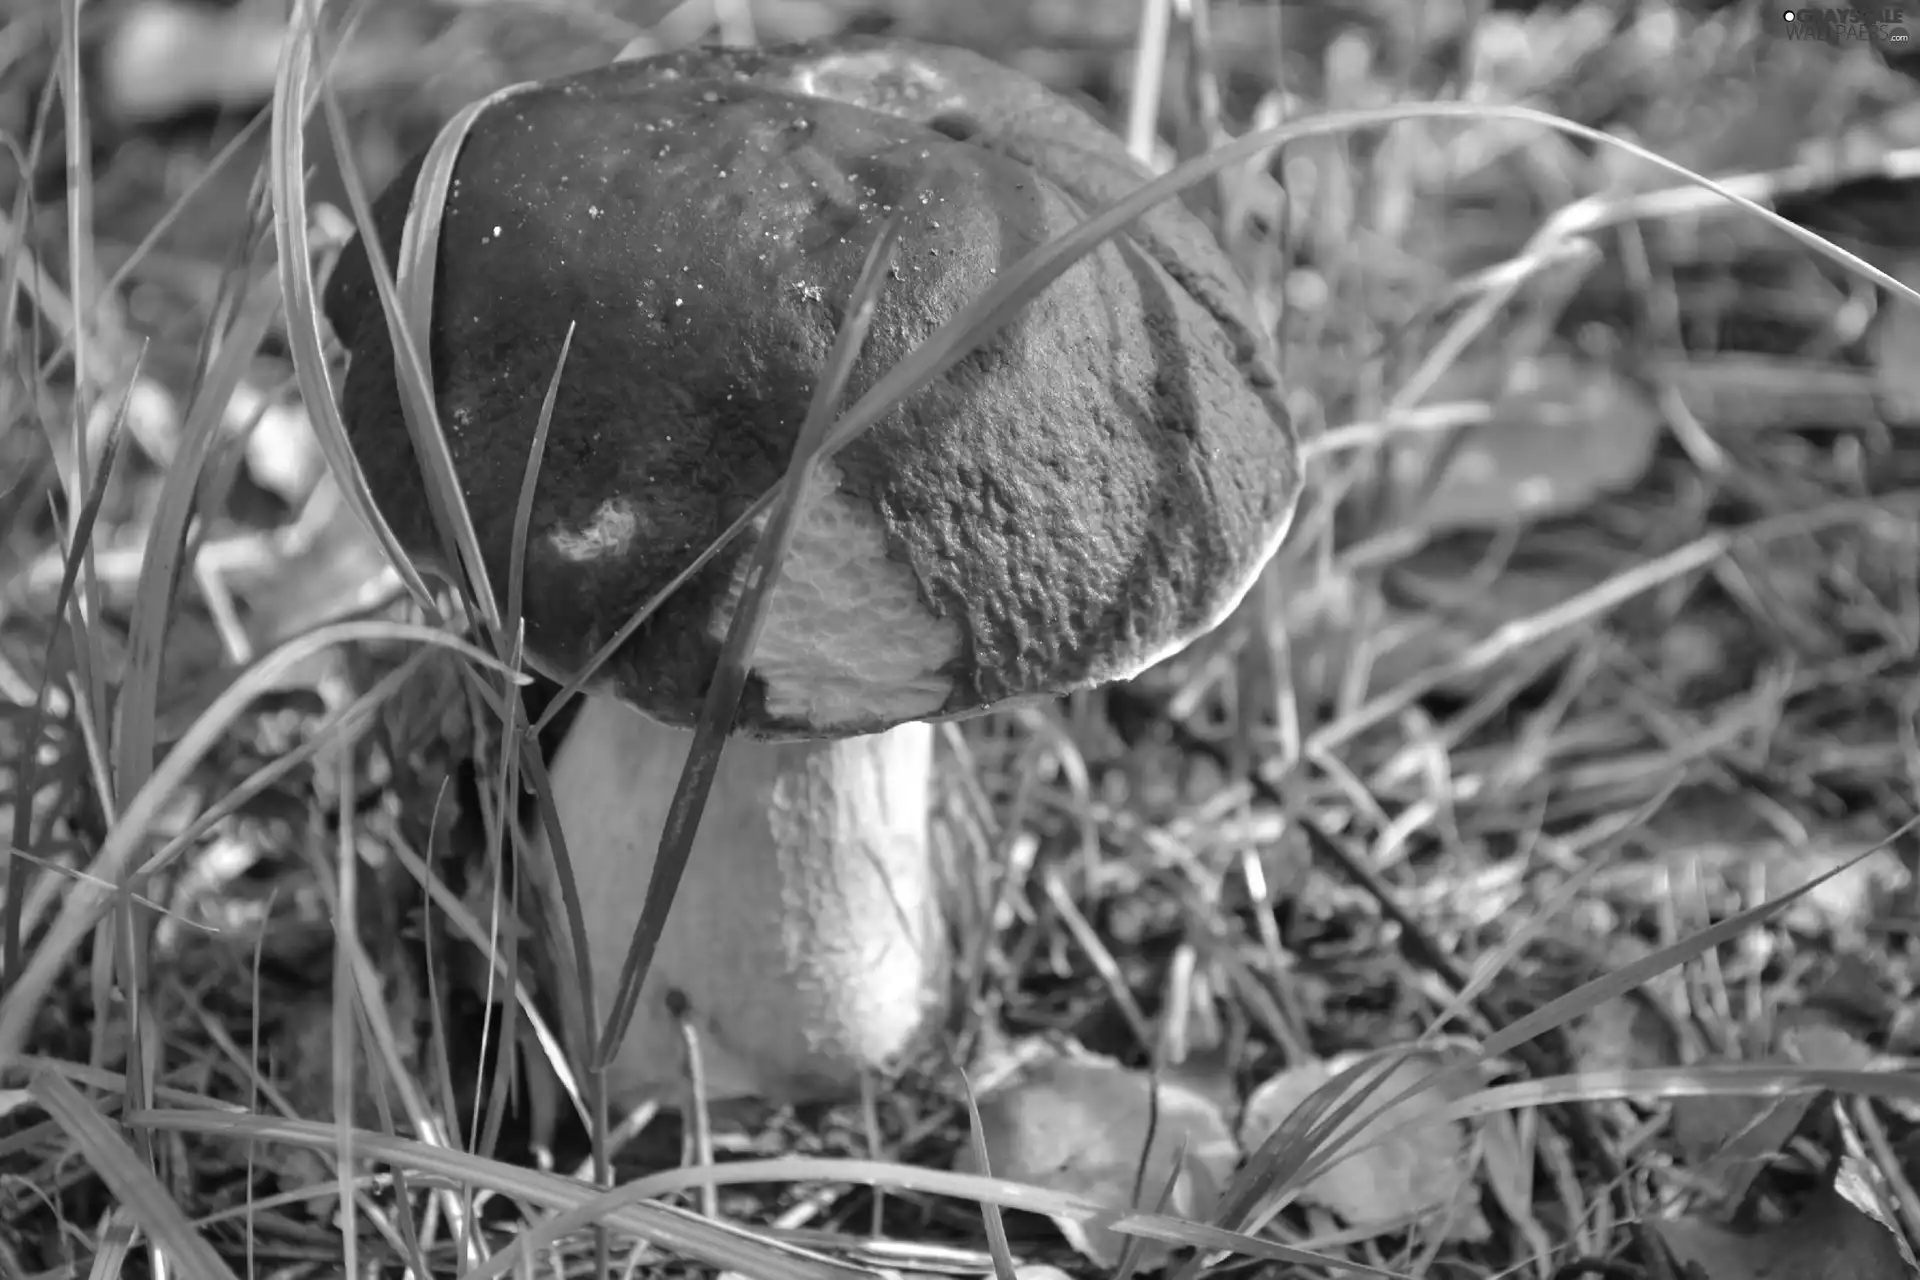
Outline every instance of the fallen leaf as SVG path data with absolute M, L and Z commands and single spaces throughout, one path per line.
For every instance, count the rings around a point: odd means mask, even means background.
M 1151 1076 L 1105 1059 L 1060 1055 L 1035 1061 L 979 1100 L 982 1134 L 992 1175 L 1081 1196 L 1120 1210 L 1134 1206 L 1137 1182 L 1141 1201 L 1151 1205 L 1166 1185 L 1184 1145 L 1184 1156 L 1165 1211 L 1181 1218 L 1204 1219 L 1211 1214 L 1241 1155 L 1228 1124 L 1215 1102 L 1181 1084 L 1160 1081 L 1157 1119 L 1153 1113 Z M 1055 1217 L 1054 1224 L 1077 1251 L 1105 1267 L 1116 1264 L 1128 1237 L 1100 1227 Z M 1151 1268 L 1162 1265 L 1171 1251 L 1163 1245 L 1148 1244 L 1140 1265 Z M 957 1152 L 955 1164 L 963 1172 L 980 1172 L 970 1145 Z M 1152 1149 L 1141 1177 L 1141 1157 L 1152 1125 Z
M 1676 1098 L 1671 1112 L 1671 1130 L 1683 1160 L 1692 1167 L 1701 1181 L 1714 1188 L 1728 1203 L 1740 1201 L 1765 1162 L 1770 1161 L 1796 1130 L 1815 1099 L 1811 1094 L 1773 1098 L 1736 1095 L 1711 1095 Z
M 1837 1022 L 1884 1030 L 1900 1013 L 1904 1003 L 1891 976 L 1858 952 L 1844 951 L 1823 961 L 1817 978 L 1807 990 L 1805 997 L 1807 1004 L 1820 1010 Z
M 1396 1105 L 1344 1140 L 1343 1146 L 1356 1154 L 1326 1169 L 1300 1191 L 1299 1202 L 1332 1210 L 1353 1228 L 1403 1228 L 1410 1219 L 1441 1213 L 1456 1204 L 1463 1183 L 1472 1176 L 1471 1138 L 1466 1126 L 1458 1122 L 1423 1124 L 1387 1138 L 1390 1131 L 1416 1121 L 1477 1090 L 1478 1082 L 1469 1079 L 1423 1092 Z M 1364 1056 L 1349 1054 L 1322 1061 L 1303 1063 L 1265 1081 L 1250 1095 L 1241 1120 L 1240 1141 L 1249 1152 L 1259 1146 L 1314 1092 Z M 1404 1060 L 1360 1106 L 1362 1115 L 1449 1063 L 1451 1055 L 1423 1052 Z M 1485 1240 L 1489 1229 L 1476 1203 L 1471 1201 L 1448 1222 L 1448 1239 Z
M 1776 1014 L 1774 1032 L 1776 1048 L 1793 1061 L 1818 1068 L 1859 1071 L 1872 1069 L 1875 1058 L 1873 1051 L 1825 1011 L 1815 1008 L 1788 1008 Z
M 1587 1072 L 1648 1069 L 1678 1065 L 1682 1060 L 1681 1042 L 1674 1026 L 1643 993 L 1631 992 L 1601 1002 L 1576 1019 L 1569 1031 L 1577 1070 Z
M 1796 1130 L 1820 1095 L 1806 1094 L 1791 1097 L 1715 1096 L 1676 1098 L 1672 1115 L 1673 1132 L 1683 1156 L 1705 1183 L 1714 1187 L 1728 1203 L 1742 1199 L 1759 1169 L 1775 1155 Z M 1782 1010 L 1773 1019 L 1771 1060 L 1835 1070 L 1872 1070 L 1875 1054 L 1821 1009 L 1796 1007 Z
M 1849 1205 L 1884 1229 L 1894 1241 L 1904 1263 L 1913 1275 L 1920 1275 L 1920 1263 L 1896 1224 L 1884 1178 L 1872 1165 L 1854 1155 L 1843 1156 L 1835 1176 L 1834 1189 Z
M 1834 1191 L 1826 1189 L 1812 1198 L 1795 1219 L 1747 1236 L 1698 1218 L 1653 1220 L 1653 1228 L 1681 1264 L 1696 1280 L 1910 1280 L 1916 1274 L 1895 1236 Z
M 1531 522 L 1578 512 L 1605 494 L 1632 487 L 1650 464 L 1663 429 L 1652 402 L 1635 386 L 1606 366 L 1565 353 L 1547 353 L 1529 359 L 1462 364 L 1442 379 L 1428 398 L 1430 402 L 1482 400 L 1490 404 L 1490 421 L 1469 431 L 1412 518 L 1431 529 L 1498 529 L 1515 522 Z M 1418 481 L 1440 463 L 1439 443 L 1407 448 L 1402 479 Z

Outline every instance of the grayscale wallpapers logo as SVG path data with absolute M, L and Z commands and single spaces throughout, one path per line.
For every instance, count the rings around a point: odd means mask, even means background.
M 1904 9 L 1900 7 L 1854 8 L 1810 7 L 1776 10 L 1779 22 L 1771 24 L 1778 33 L 1790 39 L 1823 41 L 1831 43 L 1854 41 L 1869 42 L 1882 47 L 1911 47 L 1911 38 Z

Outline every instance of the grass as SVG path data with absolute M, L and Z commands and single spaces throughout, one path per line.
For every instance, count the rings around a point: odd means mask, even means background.
M 677 1168 L 670 1120 L 622 1136 L 580 1070 L 600 1006 L 555 1011 L 530 993 L 547 958 L 528 954 L 500 862 L 522 776 L 540 789 L 539 739 L 519 705 L 518 604 L 406 569 L 383 600 L 343 572 L 337 618 L 314 625 L 277 580 L 367 553 L 364 540 L 290 537 L 316 503 L 367 510 L 332 402 L 307 196 L 306 103 L 329 122 L 348 205 L 358 207 L 354 145 L 382 126 L 322 92 L 328 68 L 303 48 L 280 75 L 267 153 L 228 146 L 237 126 L 171 143 L 188 194 L 155 192 L 124 145 L 95 171 L 81 95 L 48 90 L 49 126 L 11 140 L 26 169 L 64 180 L 15 185 L 0 248 L 0 529 L 0 734 L 10 829 L 0 1024 L 0 1274 L 239 1274 L 386 1269 L 482 1276 L 684 1260 L 758 1276 L 845 1275 L 847 1266 L 980 1273 L 1035 1259 L 1088 1270 L 1033 1214 L 1104 1224 L 1136 1238 L 1261 1259 L 1278 1274 L 1561 1275 L 1673 1275 L 1651 1233 L 1684 1214 L 1764 1226 L 1839 1164 L 1855 1170 L 1910 1241 L 1920 1239 L 1914 850 L 1920 458 L 1873 344 L 1915 296 L 1912 232 L 1876 212 L 1870 127 L 1898 143 L 1901 84 L 1857 52 L 1770 40 L 1738 13 L 1705 20 L 1649 3 L 1615 31 L 1596 3 L 1524 19 L 1430 8 L 1424 28 L 1327 37 L 1295 14 L 1263 45 L 1255 7 L 1147 5 L 1133 47 L 1063 49 L 1053 63 L 1136 68 L 1111 117 L 1165 176 L 1141 201 L 1181 192 L 1214 220 L 1275 332 L 1288 401 L 1309 440 L 1311 497 L 1263 585 L 1222 629 L 1132 685 L 950 729 L 940 830 L 991 866 L 966 910 L 962 1058 L 1014 1036 L 1065 1036 L 1127 1062 L 1247 1091 L 1287 1067 L 1344 1050 L 1375 1051 L 1258 1145 L 1206 1223 L 947 1169 L 980 1132 L 972 1090 L 931 1062 L 876 1103 L 877 1154 L 854 1113 L 771 1119 L 715 1162 Z M 1505 436 L 1475 385 L 1551 343 L 1577 353 L 1626 449 L 1634 407 L 1609 370 L 1641 387 L 1659 427 L 1636 485 L 1584 495 L 1552 516 L 1435 525 L 1427 514 L 1448 460 Z M 1523 1179 L 1472 1166 L 1491 1231 L 1455 1239 L 1435 1223 L 1357 1231 L 1303 1192 L 1334 1158 L 1362 1156 L 1361 1121 L 1419 1090 L 1428 1126 L 1468 1120 L 1518 1145 Z M 1047 277 L 1016 271 L 834 423 L 811 417 L 796 475 L 959 355 Z M 302 402 L 338 486 L 264 493 L 247 458 L 268 427 L 229 412 L 239 386 Z M 593 1177 L 548 1172 L 498 1069 L 522 1042 L 546 1045 Z M 388 299 L 395 339 L 422 352 L 418 236 Z M 1469 1048 L 1412 1087 L 1383 1069 L 1443 1029 Z M 55 85 L 81 82 L 79 5 L 44 32 Z M 149 232 L 219 215 L 231 233 L 197 258 Z M 1630 996 L 1674 1042 L 1609 1035 L 1604 1017 Z M 1043 252 L 1056 269 L 1128 220 L 1119 210 Z M 1726 1158 L 1745 1131 L 1785 1114 L 1764 1162 Z M 1735 1108 L 1730 1140 L 1701 1148 L 1701 1099 Z M 136 414 L 137 381 L 182 405 L 169 423 Z M 1483 51 L 1468 85 L 1447 80 L 1450 39 Z M 1639 137 L 1692 181 L 1596 136 Z M 455 544 L 472 541 L 455 492 L 440 516 Z M 413 429 L 437 440 L 430 397 L 414 396 Z M 1812 1022 L 1829 1037 L 1814 1054 L 1783 1030 Z M 1709 178 L 1792 219 L 1702 192 Z M 1031 30 L 974 35 L 1019 50 Z

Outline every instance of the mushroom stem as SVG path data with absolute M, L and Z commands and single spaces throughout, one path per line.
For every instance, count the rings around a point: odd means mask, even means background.
M 948 947 L 929 832 L 932 726 L 911 722 L 882 734 L 842 739 L 775 742 L 729 739 L 681 884 L 627 1037 L 606 1077 L 615 1108 L 684 1101 L 686 1074 L 678 1007 L 697 1029 L 709 1100 L 756 1098 L 785 1102 L 852 1096 L 863 1070 L 884 1067 L 910 1048 L 945 996 Z M 551 766 L 551 786 L 581 904 L 599 1017 L 615 989 L 653 866 L 669 803 L 692 743 L 692 732 L 662 725 L 609 697 L 588 697 Z M 558 893 L 546 893 L 548 937 L 569 937 Z M 559 972 L 569 972 L 562 945 Z

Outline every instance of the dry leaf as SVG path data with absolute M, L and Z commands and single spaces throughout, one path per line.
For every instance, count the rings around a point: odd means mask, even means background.
M 1813 1197 L 1795 1220 L 1746 1236 L 1697 1218 L 1655 1220 L 1652 1225 L 1692 1280 L 1910 1280 L 1916 1274 L 1895 1235 L 1830 1189 Z
M 1765 1162 L 1770 1161 L 1797 1128 L 1814 1101 L 1811 1094 L 1773 1098 L 1737 1095 L 1710 1095 L 1675 1099 L 1671 1119 L 1672 1132 L 1683 1159 L 1695 1169 L 1701 1181 L 1717 1189 L 1728 1203 L 1740 1200 Z
M 1422 1124 L 1368 1146 L 1394 1130 L 1475 1092 L 1479 1082 L 1468 1080 L 1426 1091 L 1396 1105 L 1342 1143 L 1356 1154 L 1327 1169 L 1300 1192 L 1299 1201 L 1332 1210 L 1354 1228 L 1400 1229 L 1409 1219 L 1445 1212 L 1459 1200 L 1462 1187 L 1472 1176 L 1471 1138 L 1466 1126 L 1458 1122 Z M 1317 1090 L 1363 1056 L 1351 1054 L 1299 1065 L 1262 1083 L 1248 1099 L 1239 1132 L 1243 1146 L 1251 1152 Z M 1449 1063 L 1449 1056 L 1421 1052 L 1401 1063 L 1360 1107 L 1363 1115 Z M 1448 1224 L 1449 1239 L 1484 1240 L 1489 1229 L 1471 1195 Z
M 1807 1004 L 1831 1021 L 1875 1029 L 1886 1029 L 1900 1014 L 1904 1004 L 1895 978 L 1860 953 L 1844 951 L 1826 958 L 1805 995 Z
M 1806 1094 L 1792 1097 L 1713 1096 L 1675 1099 L 1672 1121 L 1674 1134 L 1684 1157 L 1729 1203 L 1743 1198 L 1755 1175 L 1794 1133 L 1818 1096 Z M 1815 1009 L 1789 1008 L 1777 1014 L 1773 1028 L 1775 1059 L 1820 1068 L 1847 1070 L 1870 1070 L 1875 1058 L 1870 1050 L 1825 1013 Z
M 1875 1058 L 1873 1051 L 1825 1011 L 1815 1008 L 1789 1008 L 1781 1011 L 1775 1018 L 1774 1035 L 1776 1049 L 1794 1062 L 1825 1069 L 1860 1071 L 1873 1069 Z
M 1165 1212 L 1184 1218 L 1204 1219 L 1211 1214 L 1240 1157 L 1227 1121 L 1213 1101 L 1185 1086 L 1163 1080 L 1159 1084 L 1157 1124 L 1152 1113 L 1151 1077 L 1104 1059 L 1056 1056 L 1036 1061 L 979 1100 L 983 1138 L 993 1176 L 1077 1194 L 1117 1209 L 1133 1207 L 1137 1181 L 1141 1201 L 1151 1206 L 1168 1182 L 1183 1144 L 1184 1159 Z M 1074 1249 L 1104 1266 L 1115 1265 L 1127 1238 L 1110 1230 L 1056 1217 L 1055 1224 Z M 1143 1266 L 1159 1266 L 1169 1256 L 1166 1247 L 1149 1244 L 1143 1256 Z M 979 1173 L 970 1144 L 956 1154 L 956 1168 Z M 1152 1152 L 1140 1177 L 1141 1158 L 1152 1124 Z
M 1920 1263 L 1896 1222 L 1896 1216 L 1890 1204 L 1891 1196 L 1886 1186 L 1886 1180 L 1874 1166 L 1854 1155 L 1843 1156 L 1835 1176 L 1834 1189 L 1849 1205 L 1875 1222 L 1889 1234 L 1910 1272 L 1920 1277 Z
M 1459 366 L 1440 381 L 1429 401 L 1485 400 L 1491 404 L 1491 421 L 1468 432 L 1426 500 L 1413 515 L 1421 524 L 1440 529 L 1498 529 L 1516 521 L 1529 522 L 1578 512 L 1603 495 L 1631 487 L 1647 469 L 1661 435 L 1661 422 L 1651 402 L 1638 388 L 1607 367 L 1561 352 L 1518 361 Z M 1411 480 L 1436 463 L 1437 442 L 1428 448 L 1410 447 L 1406 455 Z
M 1679 1065 L 1682 1060 L 1681 1044 L 1674 1026 L 1643 993 L 1631 992 L 1604 1001 L 1579 1017 L 1569 1030 L 1577 1069 L 1584 1072 L 1636 1070 Z

